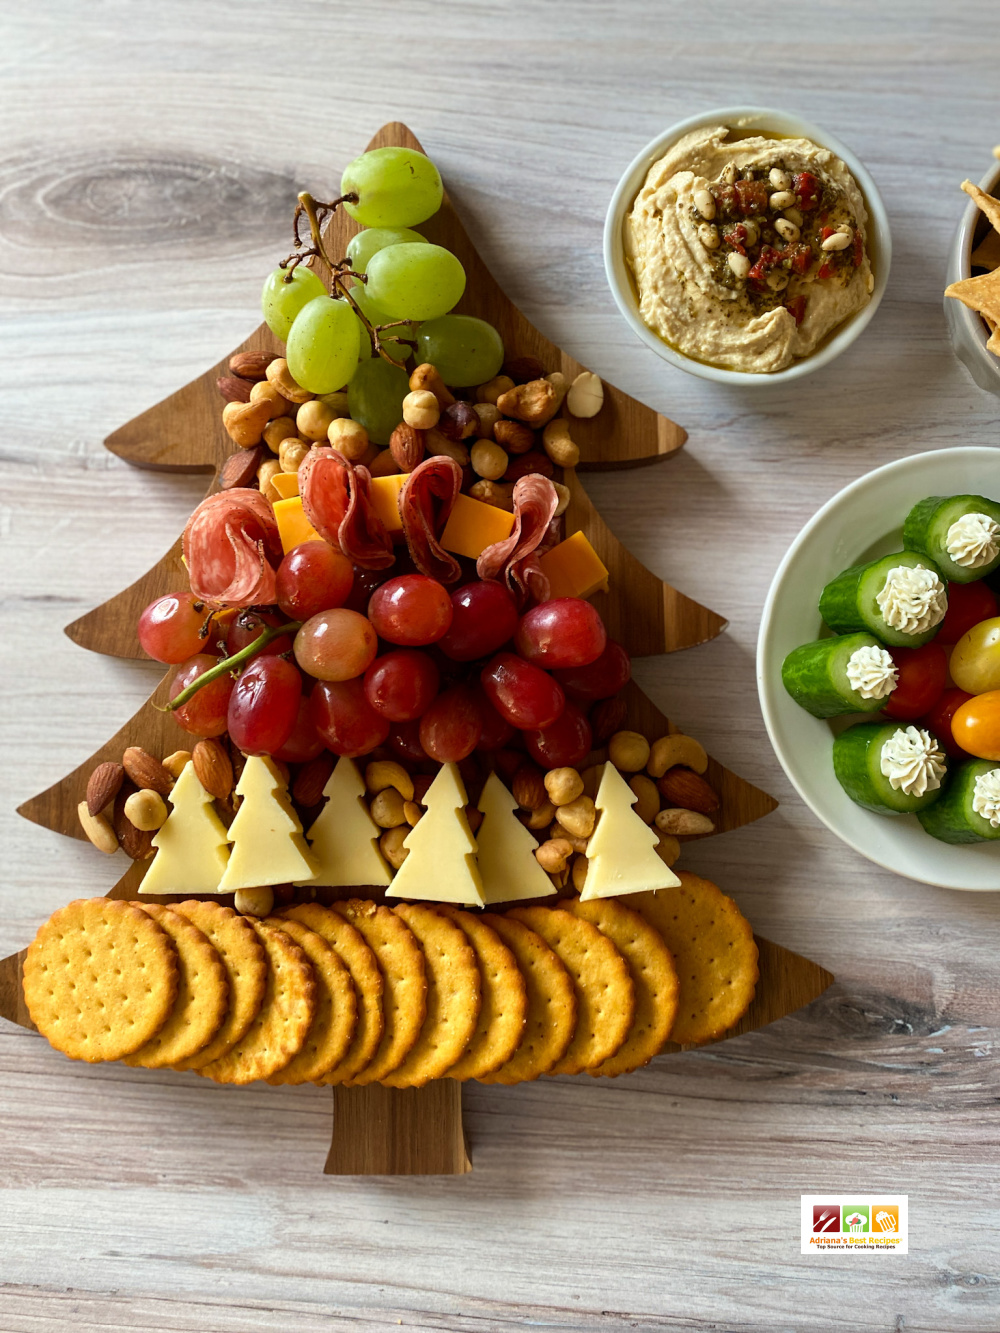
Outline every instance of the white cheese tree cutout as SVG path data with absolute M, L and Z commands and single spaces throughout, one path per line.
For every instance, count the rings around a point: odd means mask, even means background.
M 476 855 L 477 844 L 465 813 L 467 795 L 457 767 L 453 762 L 442 766 L 424 797 L 425 812 L 403 842 L 408 854 L 387 891 L 388 896 L 480 906 L 486 905 Z
M 235 791 L 243 799 L 230 827 L 228 836 L 233 845 L 226 871 L 218 887 L 218 892 L 233 892 L 239 889 L 286 883 L 311 878 L 315 872 L 316 865 L 303 835 L 302 826 L 291 804 L 284 779 L 269 756 L 249 756 Z
M 307 834 L 317 869 L 313 878 L 296 881 L 322 887 L 364 886 L 389 886 L 393 874 L 377 844 L 382 831 L 372 818 L 364 798 L 366 790 L 362 775 L 352 759 L 340 757 L 322 792 L 328 799 Z
M 656 852 L 658 836 L 631 808 L 638 798 L 612 763 L 606 762 L 595 802 L 599 815 L 595 829 L 587 844 L 587 874 L 580 901 L 676 886 L 681 882 Z
M 230 860 L 229 835 L 214 807 L 214 799 L 198 780 L 193 763 L 189 761 L 183 768 L 170 793 L 171 812 L 151 841 L 157 852 L 138 889 L 140 894 L 210 894 L 226 892 L 219 886 Z
M 537 844 L 530 831 L 516 816 L 517 802 L 494 771 L 485 783 L 478 807 L 484 818 L 477 834 L 477 857 L 484 903 L 490 905 L 547 896 L 556 892 L 555 886 L 534 855 Z

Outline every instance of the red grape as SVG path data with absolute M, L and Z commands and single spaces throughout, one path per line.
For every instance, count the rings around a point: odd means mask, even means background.
M 405 646 L 423 646 L 437 641 L 447 632 L 452 620 L 452 604 L 447 590 L 436 580 L 420 574 L 411 574 L 390 579 L 376 590 L 369 603 L 368 615 L 378 635 L 387 641 Z
M 515 728 L 499 714 L 482 690 L 478 688 L 475 692 L 482 723 L 482 733 L 475 749 L 485 751 L 494 751 L 506 747 L 515 735 Z
M 514 598 L 503 584 L 491 582 L 475 582 L 459 588 L 451 595 L 453 613 L 452 624 L 437 646 L 452 660 L 467 662 L 494 653 L 512 637 L 517 626 L 518 614 Z
M 617 694 L 631 678 L 631 667 L 629 655 L 619 643 L 609 639 L 602 654 L 586 666 L 558 670 L 553 673 L 568 695 L 579 702 L 588 703 Z
M 277 603 L 283 613 L 291 619 L 305 620 L 322 611 L 342 606 L 350 594 L 354 580 L 353 566 L 347 558 L 325 542 L 312 540 L 295 547 L 284 556 L 276 575 Z
M 499 653 L 482 670 L 480 678 L 487 697 L 502 717 L 516 727 L 523 730 L 539 730 L 550 726 L 562 713 L 565 703 L 565 696 L 561 686 L 544 671 L 512 653 Z
M 353 584 L 350 592 L 343 605 L 362 614 L 366 614 L 369 602 L 376 589 L 386 580 L 387 575 L 385 570 L 370 570 L 357 566 L 353 566 Z
M 373 710 L 366 700 L 362 679 L 356 678 L 340 682 L 321 681 L 315 686 L 310 697 L 310 713 L 317 732 L 331 751 L 340 756 L 357 757 L 365 754 L 383 743 L 388 735 L 390 723 Z
M 158 598 L 147 606 L 139 618 L 137 632 L 140 645 L 151 658 L 164 663 L 177 664 L 204 651 L 209 643 L 208 637 L 202 637 L 200 631 L 210 614 L 209 609 L 190 592 L 178 592 Z
M 345 681 L 362 675 L 375 657 L 378 645 L 375 631 L 367 619 L 359 613 L 345 608 L 336 608 L 316 614 L 302 625 L 295 636 L 294 649 L 296 660 L 304 672 L 318 679 L 329 681 Z
M 422 746 L 430 757 L 440 762 L 456 762 L 471 754 L 479 740 L 482 730 L 482 721 L 474 690 L 466 685 L 457 685 L 443 692 L 433 701 L 420 720 L 419 736 Z
M 184 730 L 200 737 L 216 737 L 227 731 L 227 716 L 229 700 L 234 683 L 232 676 L 227 672 L 198 690 L 188 702 L 173 712 L 173 717 Z M 170 688 L 170 700 L 174 698 L 208 670 L 218 665 L 219 659 L 206 653 L 193 656 L 179 666 Z
M 285 763 L 305 763 L 314 759 L 324 751 L 325 747 L 322 739 L 316 731 L 310 710 L 309 698 L 303 695 L 299 701 L 297 717 L 289 736 L 279 750 L 274 751 L 274 757 Z
M 419 719 L 407 722 L 393 724 L 390 731 L 387 743 L 401 760 L 412 764 L 425 763 L 430 758 L 420 742 L 420 728 Z
M 294 664 L 281 657 L 262 655 L 250 661 L 241 673 L 230 695 L 227 720 L 229 735 L 236 746 L 247 754 L 272 754 L 287 742 L 297 721 L 302 689 L 302 677 Z
M 550 727 L 540 730 L 525 732 L 525 739 L 528 752 L 540 766 L 546 769 L 568 766 L 577 767 L 582 764 L 589 754 L 593 746 L 592 730 L 586 715 L 573 703 L 567 702 L 561 716 Z
M 273 611 L 257 611 L 248 609 L 239 612 L 230 625 L 226 641 L 227 655 L 232 655 L 240 651 L 258 638 L 265 629 L 285 624 L 285 618 Z M 275 656 L 289 652 L 292 648 L 292 635 L 281 635 L 268 643 L 261 651 L 261 655 L 270 655 Z
M 520 655 L 535 665 L 548 669 L 582 667 L 594 662 L 604 650 L 607 639 L 605 628 L 599 614 L 591 604 L 580 598 L 566 597 L 551 600 L 533 608 L 522 616 L 515 635 L 515 647 Z
M 437 694 L 440 682 L 438 669 L 428 654 L 412 649 L 399 649 L 377 657 L 366 670 L 364 679 L 366 695 L 371 706 L 384 716 L 393 721 L 410 721 L 422 715 Z

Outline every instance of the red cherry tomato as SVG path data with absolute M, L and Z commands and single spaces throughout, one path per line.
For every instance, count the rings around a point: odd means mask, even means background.
M 997 616 L 998 604 L 996 594 L 980 580 L 969 584 L 949 582 L 947 586 L 948 607 L 934 642 L 946 645 L 954 645 L 967 631 L 980 622 Z
M 964 751 L 977 757 L 993 761 L 1000 760 L 1000 690 L 994 690 L 973 697 L 959 707 L 955 713 L 952 722 L 953 737 Z
M 932 642 L 915 649 L 893 648 L 890 652 L 898 672 L 897 685 L 883 707 L 883 711 L 890 717 L 900 720 L 911 721 L 921 717 L 935 705 L 944 691 L 948 670 L 947 654 L 938 642 Z
M 974 696 L 958 688 L 952 688 L 945 691 L 931 710 L 917 724 L 931 732 L 948 755 L 953 758 L 963 758 L 966 753 L 954 738 L 952 724 L 954 714 L 960 707 Z

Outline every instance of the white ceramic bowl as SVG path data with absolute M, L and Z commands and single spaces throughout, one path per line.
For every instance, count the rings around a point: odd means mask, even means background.
M 955 353 L 966 367 L 978 386 L 1000 397 L 1000 359 L 985 348 L 989 335 L 981 316 L 954 298 L 944 297 L 944 310 Z M 971 255 L 975 233 L 983 215 L 974 201 L 970 199 L 964 211 L 950 248 L 945 280 L 948 285 L 971 276 Z M 982 179 L 979 187 L 991 195 L 1000 179 L 1000 162 Z
M 952 846 L 926 835 L 914 815 L 887 817 L 868 812 L 850 800 L 835 777 L 832 764 L 833 727 L 800 708 L 784 690 L 780 665 L 790 650 L 819 636 L 823 628 L 817 605 L 823 586 L 849 565 L 902 549 L 901 526 L 910 507 L 925 496 L 970 493 L 1000 496 L 1000 449 L 983 447 L 958 447 L 909 456 L 864 475 L 829 500 L 800 532 L 776 572 L 762 613 L 757 656 L 758 693 L 768 734 L 783 769 L 800 796 L 825 825 L 851 847 L 874 862 L 911 879 L 951 889 L 1000 891 L 1000 843 Z
M 624 173 L 612 197 L 605 222 L 603 248 L 608 281 L 618 307 L 639 338 L 664 360 L 696 376 L 722 383 L 755 387 L 781 385 L 813 372 L 828 364 L 852 343 L 872 319 L 885 291 L 891 260 L 891 237 L 886 209 L 867 169 L 844 144 L 816 125 L 793 114 L 765 108 L 733 107 L 712 110 L 680 122 L 647 144 Z M 649 169 L 670 146 L 692 130 L 711 125 L 727 125 L 769 134 L 805 137 L 834 152 L 848 166 L 864 196 L 869 215 L 868 248 L 876 284 L 868 305 L 847 321 L 811 355 L 778 372 L 759 374 L 723 369 L 688 358 L 665 342 L 647 326 L 640 316 L 633 281 L 624 256 L 623 225 Z

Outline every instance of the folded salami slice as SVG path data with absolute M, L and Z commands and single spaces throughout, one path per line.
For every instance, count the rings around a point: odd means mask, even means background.
M 413 562 L 420 572 L 446 585 L 456 582 L 461 576 L 461 567 L 456 558 L 441 547 L 439 540 L 461 490 L 464 472 L 458 463 L 446 456 L 433 456 L 424 460 L 409 476 L 400 493 L 399 507 L 404 533 Z
M 521 478 L 515 483 L 512 496 L 514 508 L 515 524 L 509 537 L 486 548 L 477 559 L 477 571 L 481 580 L 503 582 L 522 604 L 530 593 L 538 601 L 544 601 L 548 594 L 548 582 L 538 562 L 537 552 L 547 535 L 560 499 L 551 481 L 537 473 L 531 473 Z
M 317 533 L 356 564 L 367 569 L 384 569 L 392 565 L 394 558 L 391 539 L 375 510 L 370 495 L 370 474 L 367 469 L 354 465 L 338 452 L 326 446 L 315 446 L 307 455 L 298 472 L 300 492 L 305 515 Z
M 271 503 L 257 489 L 233 488 L 208 497 L 192 513 L 183 533 L 182 546 L 192 593 L 214 606 L 241 607 L 274 603 L 276 599 L 275 570 L 282 557 L 282 547 Z

